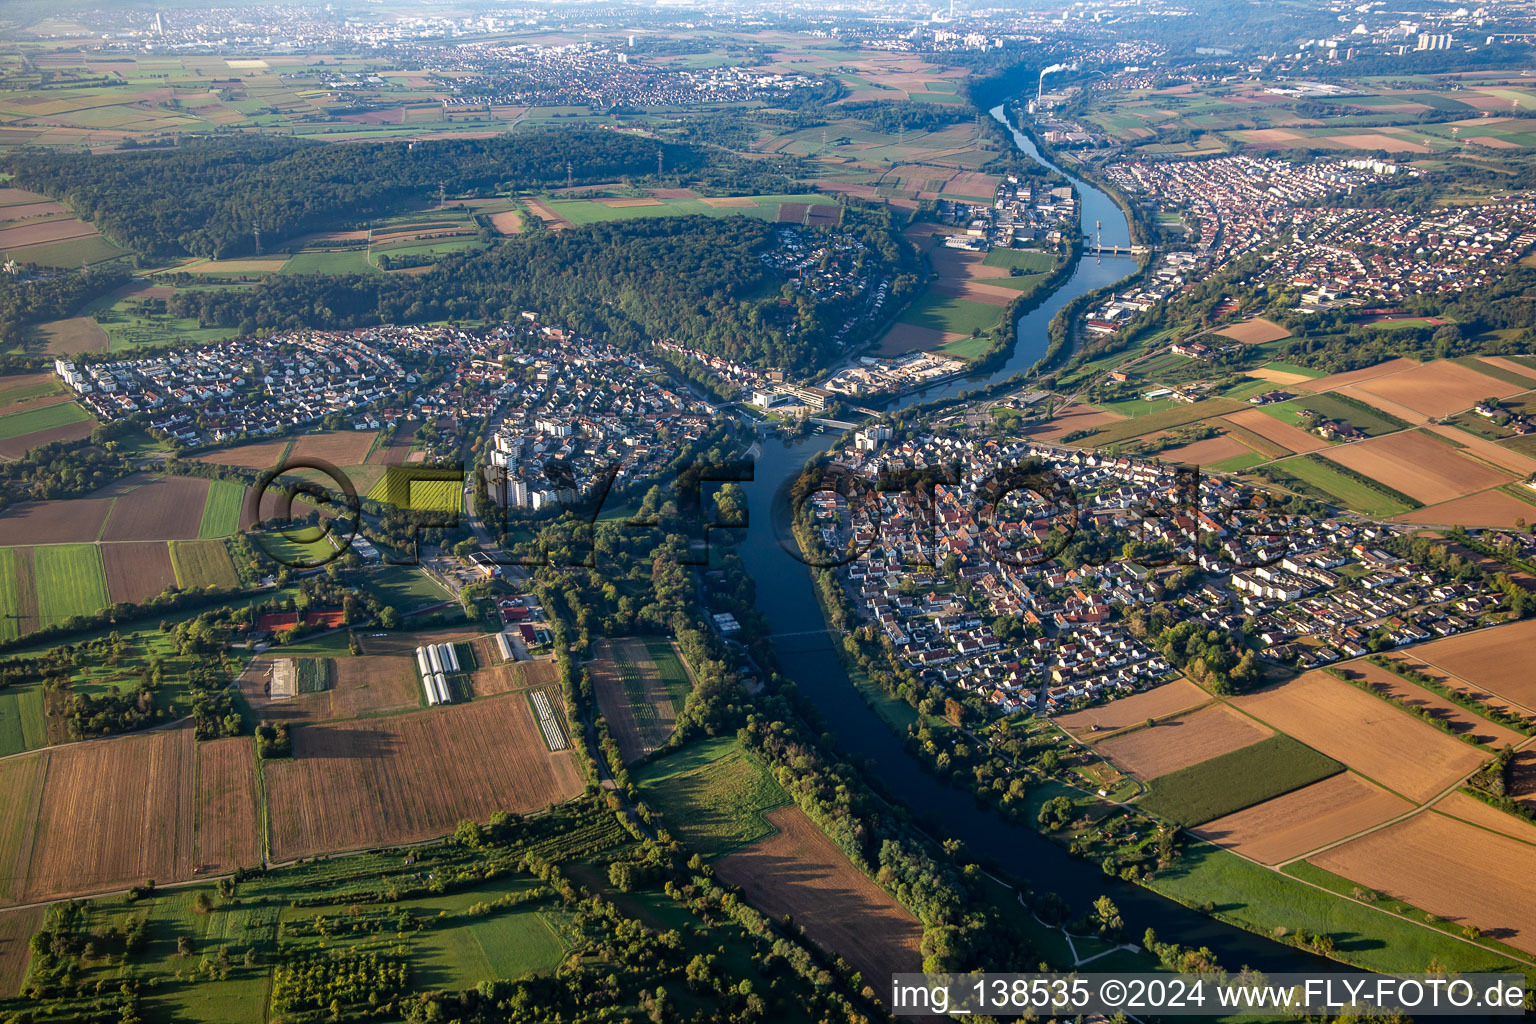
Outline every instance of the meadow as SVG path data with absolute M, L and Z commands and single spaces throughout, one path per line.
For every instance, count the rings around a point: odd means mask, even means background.
M 38 626 L 42 628 L 62 623 L 75 616 L 91 615 L 110 604 L 100 550 L 93 544 L 60 544 L 39 546 L 33 550 L 33 574 L 37 592 Z
M 726 854 L 777 832 L 766 813 L 790 803 L 789 796 L 754 755 L 740 748 L 734 737 L 718 737 L 698 742 L 647 765 L 635 773 L 636 781 L 648 801 L 660 812 L 665 825 L 693 849 L 708 857 Z

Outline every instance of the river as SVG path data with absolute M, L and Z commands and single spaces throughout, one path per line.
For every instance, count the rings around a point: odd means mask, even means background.
M 1109 893 L 1123 914 L 1127 935 L 1138 941 L 1146 927 L 1155 927 L 1163 940 L 1211 947 L 1228 968 L 1247 965 L 1270 972 L 1327 969 L 1329 962 L 1212 919 L 1136 885 L 1105 876 L 1096 864 L 1076 859 L 1039 833 L 978 807 L 971 796 L 937 781 L 863 700 L 842 669 L 822 615 L 808 569 L 781 545 L 771 524 L 776 500 L 825 441 L 814 437 L 787 441 L 764 438 L 752 481 L 744 484 L 751 522 L 738 549 L 757 585 L 758 605 L 769 620 L 782 670 L 819 710 L 846 754 L 867 763 L 883 788 L 923 820 L 936 823 L 943 836 L 961 839 L 974 854 L 1029 888 L 1060 893 L 1077 915 L 1101 894 Z M 1060 308 L 1076 296 L 1122 279 L 1136 268 L 1134 258 L 1082 256 L 1074 272 L 1052 297 L 1019 319 L 1016 348 L 1001 368 L 956 380 L 899 401 L 897 408 L 997 382 L 1033 365 L 1046 350 L 1048 324 Z M 1123 214 L 1108 194 L 1068 174 L 1079 192 L 1088 236 L 1099 220 L 1104 244 L 1128 246 L 1130 230 Z M 1001 105 L 989 112 L 1007 127 L 1022 152 L 1050 167 L 1029 139 L 1006 122 Z

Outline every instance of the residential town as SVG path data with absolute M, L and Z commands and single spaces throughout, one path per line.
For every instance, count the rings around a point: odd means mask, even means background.
M 1499 595 L 1476 583 L 1460 582 L 1386 551 L 1396 528 L 1341 519 L 1255 518 L 1244 491 L 1226 480 L 1200 479 L 1198 504 L 1188 505 L 1187 481 L 1163 463 L 1028 442 L 928 432 L 894 445 L 888 427 L 869 427 L 832 455 L 832 468 L 868 483 L 900 473 L 955 467 L 955 483 L 933 488 L 931 500 L 891 491 L 860 499 L 857 487 L 813 492 L 808 507 L 824 551 L 843 555 L 835 571 L 855 605 L 924 684 L 962 695 L 975 694 L 1001 713 L 1025 708 L 1049 714 L 1127 695 L 1177 676 L 1168 656 L 1132 627 L 1129 612 L 1166 600 L 1186 621 L 1224 635 L 1240 629 L 1264 642 L 1263 659 L 1301 669 L 1469 629 L 1501 603 Z M 1015 490 L 999 505 L 989 482 L 1036 459 L 1075 495 L 1072 501 Z M 1136 540 L 1135 557 L 1059 559 L 1072 529 Z

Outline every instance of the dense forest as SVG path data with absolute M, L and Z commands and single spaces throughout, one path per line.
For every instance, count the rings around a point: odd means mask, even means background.
M 560 232 L 530 231 L 488 251 L 445 257 L 432 272 L 415 277 L 276 275 L 252 289 L 188 290 L 168 301 L 172 314 L 251 333 L 259 329 L 332 328 L 464 318 L 508 320 L 529 309 L 582 335 L 628 345 L 666 336 L 734 359 L 790 369 L 809 367 L 822 355 L 840 319 L 840 310 L 781 295 L 783 283 L 758 257 L 773 241 L 775 226 L 757 219 L 690 217 L 601 223 Z M 884 216 L 872 214 L 862 228 L 853 217 L 844 228 L 859 234 L 883 265 L 910 261 Z M 916 286 L 912 275 L 892 291 Z
M 457 190 L 506 190 L 568 180 L 583 184 L 612 181 L 626 175 L 655 173 L 659 150 L 669 171 L 692 167 L 702 162 L 694 148 L 618 132 L 585 129 L 529 132 L 484 139 L 336 145 L 250 137 L 188 141 L 174 148 L 98 155 L 27 149 L 8 155 L 0 166 L 14 175 L 16 184 L 65 202 L 116 241 L 156 260 L 188 255 L 225 258 L 253 253 L 258 229 L 265 247 L 275 247 L 292 236 L 374 216 L 450 185 Z
M 129 274 L 124 267 L 93 270 L 89 268 L 36 280 L 30 280 L 0 273 L 0 336 L 11 338 L 18 327 L 26 323 L 70 317 L 83 302 L 128 280 Z

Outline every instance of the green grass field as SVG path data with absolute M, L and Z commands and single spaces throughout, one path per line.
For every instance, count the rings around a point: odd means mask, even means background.
M 20 613 L 19 570 L 14 549 L 8 548 L 0 548 L 0 638 L 9 639 L 19 636 L 19 625 L 16 619 L 8 617 Z
M 304 252 L 297 253 L 284 263 L 280 272 L 285 275 L 302 274 L 360 274 L 381 272 L 368 261 L 366 252 L 362 249 Z
M 675 710 L 681 710 L 692 687 L 686 668 L 670 642 L 657 638 L 647 638 L 645 644 L 660 675 L 661 681 L 668 693 Z
M 961 359 L 972 360 L 980 358 L 990 349 L 994 340 L 986 335 L 978 338 L 965 338 L 940 346 L 939 350 L 948 355 Z
M 613 207 L 596 200 L 579 199 L 573 200 L 545 199 L 545 205 L 574 225 L 639 218 L 687 215 L 720 216 L 745 215 L 773 221 L 778 219 L 781 206 L 786 203 L 837 206 L 833 198 L 819 194 L 780 194 L 746 197 L 754 200 L 752 206 L 713 206 L 698 199 L 662 199 L 655 205 Z
M 1108 445 L 1142 435 L 1169 429 L 1189 423 L 1205 420 L 1246 407 L 1244 403 L 1226 399 L 1212 399 L 1189 404 L 1177 403 L 1169 407 L 1119 423 L 1110 424 L 1100 429 L 1086 442 L 1096 446 Z
M 20 384 L 4 388 L 4 378 L 0 378 L 0 409 L 28 400 L 55 394 L 62 392 L 64 387 L 61 381 L 55 378 L 28 384 Z
M 71 401 L 7 415 L 0 416 L 0 440 L 6 440 L 90 419 L 89 414 L 77 404 Z
M 235 587 L 239 585 L 239 579 L 224 541 L 219 539 L 209 539 L 194 541 L 170 541 L 170 554 L 178 585 L 184 588 L 196 588 L 212 586 Z
M 1050 271 L 1057 263 L 1056 257 L 1049 253 L 995 248 L 989 251 L 983 260 L 984 265 L 994 267 L 1015 268 L 1033 273 Z M 997 283 L 992 279 L 987 279 L 987 283 Z
M 1497 953 L 1459 941 L 1452 936 L 1327 893 L 1213 846 L 1201 843 L 1190 845 L 1173 865 L 1154 874 L 1147 886 L 1188 906 L 1212 905 L 1211 915 L 1266 936 L 1293 935 L 1300 929 L 1309 935 L 1326 934 L 1334 939 L 1336 958 L 1367 969 L 1387 973 L 1421 972 L 1435 959 L 1451 971 L 1492 971 L 1506 968 L 1511 962 Z
M 1138 806 L 1166 820 L 1188 826 L 1200 824 L 1323 779 L 1344 769 L 1343 765 L 1286 735 L 1278 734 L 1261 741 L 1156 778 L 1149 783 L 1150 792 L 1138 802 Z
M 32 549 L 40 628 L 58 624 L 74 616 L 94 614 L 110 604 L 100 552 L 94 544 L 42 545 Z
M 999 323 L 1006 307 L 994 305 L 958 297 L 938 295 L 930 292 L 923 295 L 898 317 L 898 322 L 929 328 L 935 330 L 970 335 L 973 330 L 987 331 Z
M 335 556 L 335 550 L 324 536 L 323 527 L 301 527 L 282 531 L 274 531 L 251 534 L 253 546 L 270 558 L 296 568 L 311 567 L 325 563 Z
M 765 813 L 789 803 L 790 797 L 756 757 L 740 748 L 733 736 L 700 741 L 640 769 L 635 777 L 647 800 L 661 813 L 665 826 L 691 848 L 708 857 L 721 855 L 775 833 L 775 828 L 766 820 Z
M 241 507 L 245 497 L 245 486 L 229 481 L 216 480 L 211 481 L 198 536 L 203 539 L 230 537 L 238 531 Z
M 1244 454 L 1210 464 L 1207 468 L 1222 472 L 1239 473 L 1270 460 L 1264 456 L 1256 453 Z
M 1279 463 L 1277 468 L 1331 496 L 1341 505 L 1369 515 L 1387 516 L 1409 511 L 1413 506 L 1396 500 L 1336 470 L 1320 458 L 1302 456 Z

